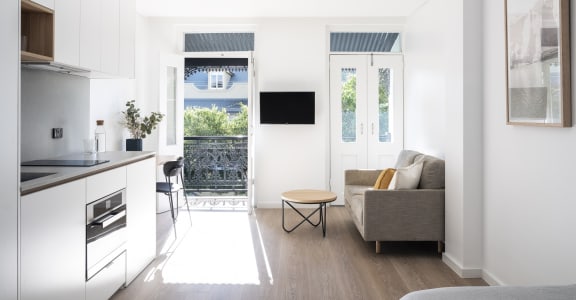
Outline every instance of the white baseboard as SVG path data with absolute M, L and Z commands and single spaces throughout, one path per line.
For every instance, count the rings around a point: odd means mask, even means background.
M 442 259 L 444 263 L 450 267 L 456 274 L 462 278 L 482 278 L 483 274 L 482 269 L 472 269 L 468 268 L 468 269 L 464 268 L 451 257 L 447 253 L 443 253 Z
M 490 286 L 502 286 L 504 285 L 502 281 L 498 279 L 493 275 L 491 273 L 484 270 L 483 269 L 482 275 L 482 279 L 487 282 Z
M 270 202 L 257 202 L 256 207 L 259 208 L 269 209 L 276 208 L 280 209 L 282 206 L 280 201 L 272 201 Z

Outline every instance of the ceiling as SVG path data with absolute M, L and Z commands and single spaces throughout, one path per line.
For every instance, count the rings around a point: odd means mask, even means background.
M 182 17 L 223 18 L 282 17 L 399 17 L 408 16 L 428 0 L 289 0 L 285 1 L 271 0 L 205 0 L 201 1 L 195 0 L 136 0 L 138 13 L 147 16 Z

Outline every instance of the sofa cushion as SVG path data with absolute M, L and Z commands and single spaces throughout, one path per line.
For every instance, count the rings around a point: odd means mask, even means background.
M 345 188 L 345 196 L 347 197 L 351 197 L 355 195 L 361 195 L 363 196 L 365 191 L 372 188 L 372 186 L 356 185 L 346 185 Z
M 388 189 L 390 183 L 392 179 L 395 172 L 395 169 L 391 168 L 387 168 L 381 172 L 373 187 L 375 189 Z
M 422 159 L 423 165 L 418 188 L 421 189 L 445 189 L 445 161 L 432 156 L 424 155 Z
M 396 169 L 409 166 L 413 164 L 415 160 L 416 157 L 422 155 L 421 153 L 413 150 L 402 150 L 399 154 L 396 163 L 395 167 Z
M 409 166 L 402 168 L 398 168 L 395 173 L 389 186 L 390 190 L 415 189 L 419 186 L 421 174 L 423 166 L 423 161 L 419 161 Z

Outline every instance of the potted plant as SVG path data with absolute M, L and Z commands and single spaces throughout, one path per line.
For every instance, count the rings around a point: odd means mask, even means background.
M 126 110 L 122 112 L 124 118 L 122 123 L 128 130 L 132 138 L 130 139 L 126 139 L 126 151 L 142 151 L 142 140 L 153 131 L 162 120 L 164 116 L 163 114 L 157 112 L 153 112 L 148 116 L 141 117 L 140 113 L 140 109 L 135 107 L 135 100 L 131 100 L 126 103 Z

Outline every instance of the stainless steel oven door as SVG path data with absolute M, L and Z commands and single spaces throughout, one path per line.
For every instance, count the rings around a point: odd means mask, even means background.
M 126 191 L 122 190 L 118 192 L 93 202 L 87 205 L 86 245 L 86 281 L 93 276 L 123 251 L 125 250 L 126 236 L 126 215 L 125 192 Z

